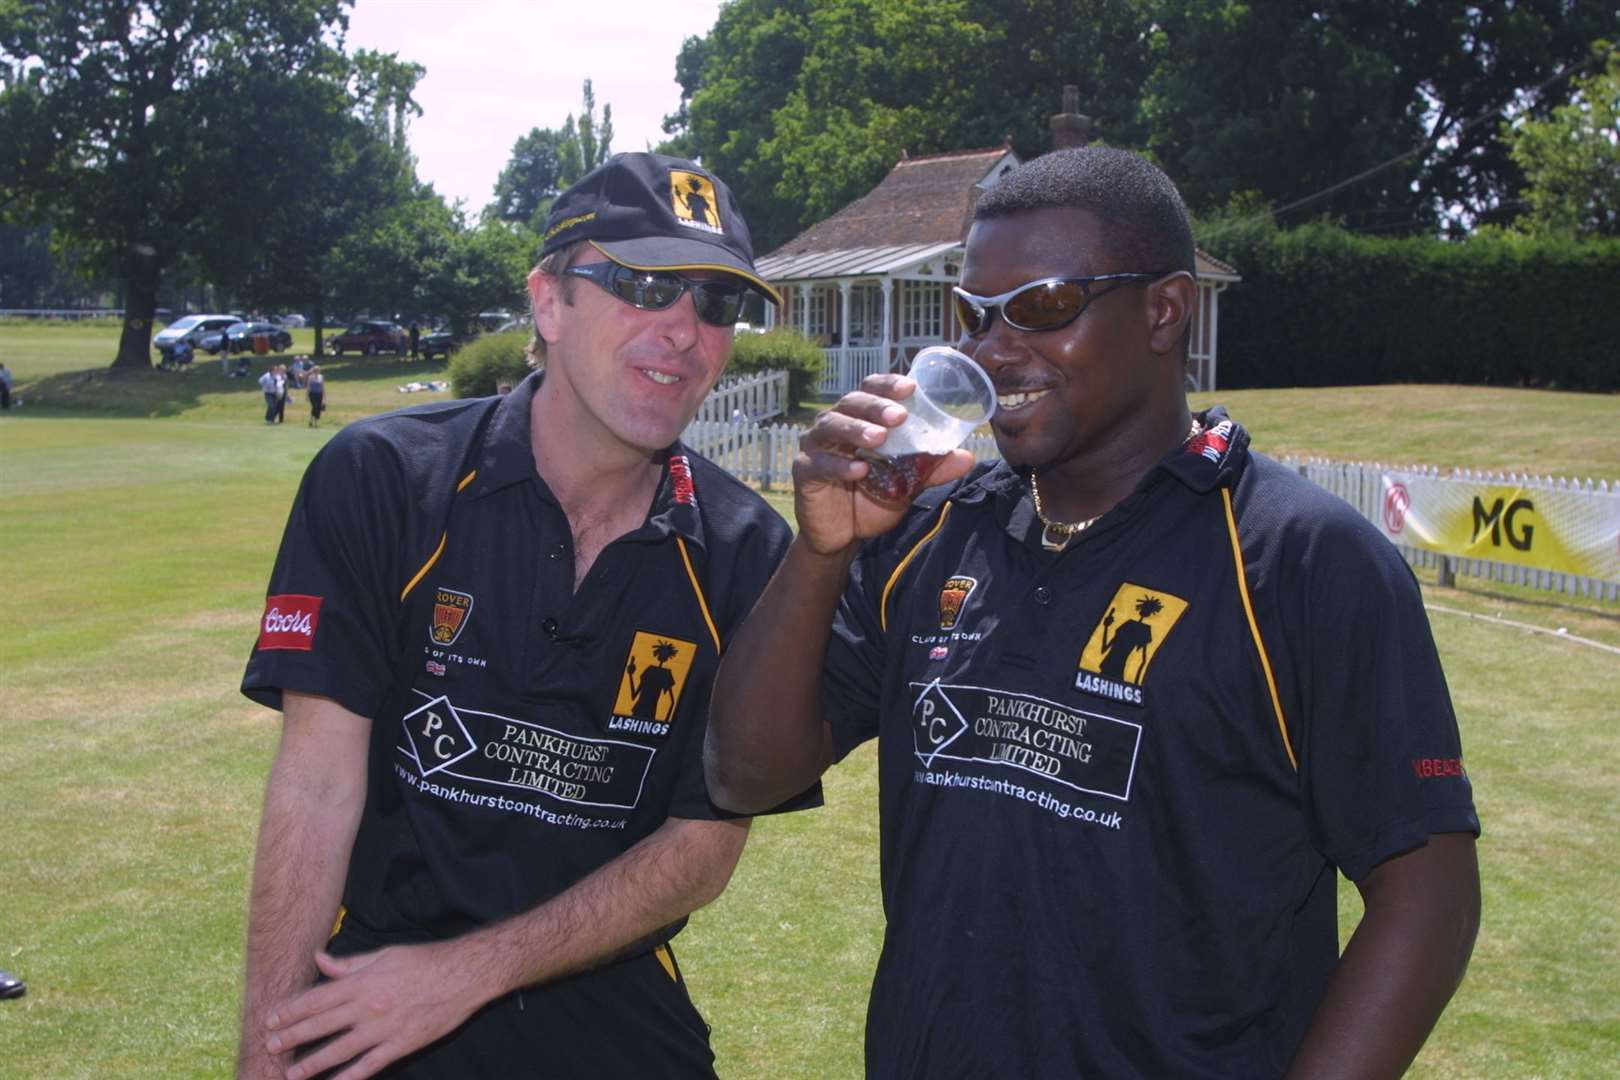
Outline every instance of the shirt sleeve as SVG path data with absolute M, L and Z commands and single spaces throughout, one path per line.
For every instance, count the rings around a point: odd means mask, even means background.
M 405 584 L 399 554 L 408 503 L 400 466 L 385 443 L 345 429 L 311 461 L 294 502 L 271 576 L 259 634 L 242 682 L 242 692 L 251 699 L 279 710 L 284 689 L 330 697 L 351 711 L 370 718 L 377 715 L 391 687 L 402 591 Z
M 881 608 L 882 589 L 890 574 L 896 572 L 893 537 L 910 531 L 902 529 L 867 543 L 852 566 L 849 581 L 837 607 L 829 638 L 821 688 L 823 712 L 832 730 L 836 760 L 841 760 L 861 744 L 878 736 L 887 653 Z
M 1359 880 L 1384 860 L 1424 845 L 1432 832 L 1480 832 L 1455 715 L 1416 579 L 1394 548 L 1358 519 L 1329 548 L 1333 557 L 1320 561 L 1310 583 L 1295 594 L 1308 603 L 1308 668 L 1300 688 L 1303 711 L 1299 726 L 1301 791 L 1313 843 L 1352 880 Z
M 711 701 L 713 677 L 694 689 L 701 691 L 694 714 L 702 721 L 688 733 L 682 749 L 681 772 L 671 801 L 669 816 L 701 820 L 724 820 L 781 813 L 818 807 L 824 803 L 819 781 L 802 793 L 757 815 L 740 815 L 724 809 L 713 802 L 707 787 L 703 762 L 703 749 Z M 734 572 L 744 570 L 741 564 L 746 563 L 746 572 L 738 573 L 743 585 L 728 594 L 726 612 L 717 613 L 722 644 L 728 643 L 744 620 L 785 555 L 792 535 L 786 524 L 774 511 L 762 506 L 762 534 L 738 543 Z

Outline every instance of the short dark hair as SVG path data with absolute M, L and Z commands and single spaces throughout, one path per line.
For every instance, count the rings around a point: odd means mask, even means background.
M 1102 222 L 1106 242 L 1119 264 L 1100 268 L 1112 272 L 1188 271 L 1196 276 L 1192 231 L 1187 211 L 1177 188 L 1165 173 L 1140 155 L 1104 145 L 1057 150 L 1020 165 L 981 196 L 973 213 L 975 221 L 1048 208 L 1074 208 L 1091 212 Z

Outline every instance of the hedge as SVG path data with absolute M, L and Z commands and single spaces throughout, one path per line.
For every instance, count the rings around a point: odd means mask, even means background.
M 449 370 L 452 392 L 459 398 L 488 396 L 496 394 L 500 382 L 508 382 L 514 386 L 530 372 L 526 352 L 531 336 L 527 330 L 483 335 L 464 345 L 451 359 Z
M 1461 242 L 1360 236 L 1323 224 L 1283 232 L 1264 227 L 1236 228 L 1199 238 L 1204 249 L 1237 267 L 1244 280 L 1220 294 L 1218 384 L 1224 388 L 1429 383 L 1536 386 L 1586 390 L 1620 390 L 1620 303 L 1616 303 L 1616 284 L 1620 282 L 1620 239 L 1575 242 L 1488 231 Z
M 749 373 L 786 369 L 789 373 L 788 406 L 790 412 L 797 411 L 801 402 L 813 394 L 821 379 L 824 357 L 822 349 L 797 331 L 789 328 L 777 328 L 765 333 L 739 332 L 735 337 L 730 361 L 726 369 L 728 373 Z

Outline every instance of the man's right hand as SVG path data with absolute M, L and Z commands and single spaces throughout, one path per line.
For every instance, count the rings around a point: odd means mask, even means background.
M 878 501 L 858 486 L 871 467 L 854 455 L 861 451 L 880 451 L 889 430 L 904 422 L 906 411 L 901 402 L 915 391 L 915 382 L 904 375 L 880 374 L 867 377 L 859 390 L 846 394 L 833 408 L 821 414 L 803 438 L 794 464 L 795 510 L 801 539 L 817 555 L 836 555 L 862 540 L 891 531 L 904 516 L 908 505 Z M 928 478 L 927 487 L 947 483 L 967 474 L 975 462 L 970 452 L 958 448 L 945 457 Z

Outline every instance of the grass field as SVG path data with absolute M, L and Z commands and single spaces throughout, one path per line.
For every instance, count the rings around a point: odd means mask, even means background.
M 257 388 L 206 371 L 75 382 L 75 371 L 101 361 L 61 359 L 66 342 L 0 325 L 0 351 L 30 404 L 0 419 L 0 528 L 9 615 L 0 642 L 0 889 L 0 964 L 30 981 L 28 997 L 0 1005 L 0 1077 L 204 1077 L 226 1075 L 234 1046 L 245 888 L 262 785 L 277 733 L 276 717 L 236 694 L 280 529 L 304 464 L 331 433 L 295 424 L 266 428 Z M 1612 839 L 1620 830 L 1619 657 L 1563 639 L 1447 614 L 1432 617 L 1457 707 L 1483 822 L 1484 925 L 1468 978 L 1412 1074 L 1423 1078 L 1610 1076 L 1620 1036 L 1620 856 Z M 868 747 L 828 776 L 826 809 L 759 822 L 732 886 L 676 943 L 696 999 L 711 1023 L 724 1077 L 817 1080 L 859 1076 L 865 992 L 880 941 L 874 756 Z M 1620 397 L 1418 387 L 1219 395 L 1270 450 L 1516 468 L 1512 454 L 1566 463 L 1537 470 L 1620 477 L 1620 440 L 1595 438 L 1620 427 Z M 1620 645 L 1620 607 L 1476 585 L 1425 591 L 1432 602 Z M 339 418 L 441 396 L 397 393 L 398 383 L 430 377 L 443 366 L 380 361 L 330 366 Z M 1358 903 L 1341 889 L 1343 921 L 1353 923 Z M 81 395 L 53 402 L 54 388 L 78 385 Z M 1347 453 L 1372 444 L 1388 453 Z

